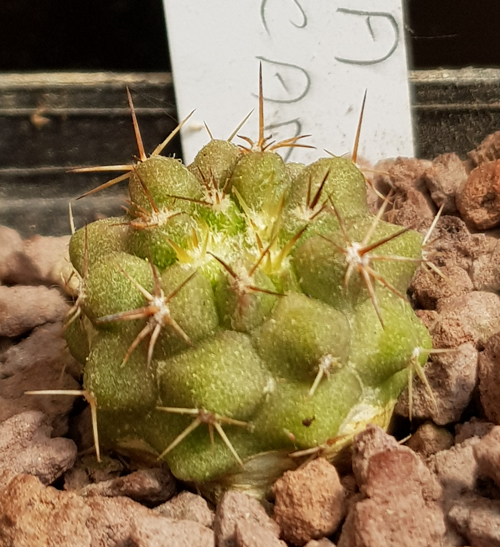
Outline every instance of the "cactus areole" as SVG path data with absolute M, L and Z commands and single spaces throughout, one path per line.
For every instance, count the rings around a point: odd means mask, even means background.
M 235 486 L 261 494 L 282 472 L 317 454 L 332 460 L 370 421 L 387 427 L 397 397 L 408 384 L 409 371 L 424 365 L 431 338 L 404 296 L 422 256 L 422 237 L 370 214 L 366 205 L 367 182 L 353 161 L 342 157 L 326 157 L 309 165 L 287 164 L 274 150 L 287 146 L 302 146 L 296 137 L 273 145 L 263 137 L 262 112 L 259 140 L 239 146 L 230 141 L 211 139 L 188 167 L 175 158 L 160 156 L 161 146 L 150 156 L 145 155 L 134 115 L 140 158 L 115 180 L 129 180 L 130 204 L 125 216 L 100 220 L 73 233 L 69 254 L 80 279 L 80 295 L 64 330 L 70 350 L 84 367 L 84 394 L 92 405 L 96 434 L 102 447 L 142 447 L 166 461 L 176 477 L 215 491 Z

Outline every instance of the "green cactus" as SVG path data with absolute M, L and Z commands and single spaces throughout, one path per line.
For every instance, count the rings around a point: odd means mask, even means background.
M 228 141 L 212 139 L 186 168 L 177 159 L 160 157 L 159 148 L 147 158 L 134 115 L 133 120 L 139 147 L 139 161 L 103 188 L 128 177 L 131 205 L 125 218 L 100 221 L 74 233 L 70 246 L 71 259 L 85 286 L 79 304 L 85 320 L 66 330 L 68 346 L 84 367 L 84 392 L 93 406 L 102 445 L 144 446 L 167 461 L 176 477 L 201 484 L 244 484 L 247 488 L 271 482 L 284 468 L 293 466 L 297 457 L 320 453 L 332 460 L 342 447 L 370 421 L 387 426 L 397 396 L 407 384 L 410 368 L 420 370 L 432 345 L 428 333 L 405 299 L 406 289 L 422 255 L 422 238 L 418 233 L 388 224 L 367 211 L 365 177 L 351 160 L 335 157 L 323 158 L 310 165 L 286 164 L 274 150 L 286 146 L 302 146 L 296 137 L 273 145 L 263 137 L 263 117 L 261 92 L 259 140 L 240 147 Z M 81 343 L 83 329 L 89 344 Z

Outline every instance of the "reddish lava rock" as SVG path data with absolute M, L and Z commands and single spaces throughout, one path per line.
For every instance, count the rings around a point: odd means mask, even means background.
M 463 295 L 473 290 L 473 285 L 467 272 L 462 268 L 456 265 L 440 267 L 441 276 L 434 271 L 429 269 L 421 269 L 417 271 L 410 286 L 410 290 L 414 299 L 421 308 L 428 310 L 436 309 L 438 301 L 445 298 L 450 298 Z
M 429 383 L 433 396 L 431 397 L 426 387 L 415 374 L 413 381 L 413 397 L 412 418 L 419 418 L 430 419 L 436 424 L 441 426 L 458 421 L 470 402 L 476 385 L 477 373 L 478 352 L 471 343 L 465 343 L 449 353 L 440 354 L 432 356 L 432 360 L 425 366 L 425 374 Z M 400 397 L 396 406 L 396 412 L 403 416 L 409 416 L 408 393 L 407 388 Z
M 453 214 L 457 212 L 455 200 L 455 196 L 458 189 L 468 177 L 463 163 L 457 155 L 453 153 L 447 153 L 439 156 L 434 159 L 430 168 L 425 171 L 424 179 L 433 201 L 439 207 L 443 206 L 443 214 Z
M 168 546 L 177 547 L 215 547 L 215 541 L 213 531 L 195 522 L 182 520 L 178 521 L 171 520 L 157 515 L 150 515 L 137 519 L 133 519 L 128 541 L 114 543 L 117 547 L 121 545 L 128 547 L 164 547 Z
M 449 520 L 463 536 L 465 536 L 472 547 L 496 547 L 500 546 L 500 501 L 484 498 L 480 496 L 470 495 L 462 498 L 453 506 L 448 515 Z
M 0 286 L 0 336 L 14 337 L 24 334 L 39 325 L 52 322 L 62 321 L 70 309 L 60 291 L 42 286 L 18 286 L 11 287 Z
M 500 332 L 490 337 L 487 342 L 484 350 L 479 357 L 479 385 L 480 399 L 487 419 L 498 425 L 500 424 Z
M 218 503 L 214 525 L 214 530 L 218 547 L 237 547 L 237 539 L 238 535 L 248 537 L 248 527 L 238 529 L 240 522 L 245 522 L 253 524 L 257 528 L 259 528 L 271 544 L 277 542 L 280 531 L 279 527 L 275 521 L 269 517 L 259 501 L 241 492 L 235 491 L 227 491 Z M 273 538 L 272 541 L 268 538 Z
M 309 463 L 298 470 L 286 472 L 284 476 L 275 483 L 274 490 L 276 498 L 274 516 L 281 528 L 283 538 L 297 545 L 302 545 L 311 539 L 315 539 L 331 535 L 337 528 L 345 513 L 345 491 L 340 482 L 336 469 L 322 457 Z
M 492 228 L 496 226 L 500 223 L 500 159 L 492 162 L 481 164 L 472 171 L 467 180 L 461 187 L 458 192 L 456 198 L 457 207 L 464 221 L 469 224 L 474 228 L 479 230 Z
M 35 475 L 44 484 L 49 485 L 74 464 L 77 453 L 77 446 L 69 439 L 59 437 L 55 438 L 51 437 L 52 428 L 49 424 L 49 418 L 42 413 L 35 411 L 30 411 L 14 416 L 0 424 L 0 474 L 0 488 L 5 485 L 16 475 L 20 473 Z
M 213 528 L 214 520 L 214 513 L 209 507 L 206 500 L 199 495 L 187 491 L 183 491 L 170 500 L 156 507 L 154 511 L 159 514 L 168 518 L 182 520 L 192 520 L 209 528 Z
M 236 525 L 235 536 L 238 547 L 286 547 L 286 544 L 275 536 L 267 528 L 261 527 L 256 523 L 244 520 L 240 520 Z
M 476 444 L 473 447 L 473 452 L 481 473 L 493 479 L 498 487 L 500 484 L 500 426 L 496 426 Z
M 398 157 L 394 160 L 384 160 L 375 166 L 377 173 L 372 182 L 375 188 L 385 194 L 392 190 L 393 192 L 389 207 L 384 219 L 396 224 L 409 227 L 418 230 L 425 221 L 434 218 L 436 208 L 430 196 L 424 181 L 425 172 L 433 165 L 430 161 L 411 158 Z
M 436 426 L 433 422 L 428 421 L 421 425 L 408 441 L 407 446 L 425 458 L 443 450 L 447 450 L 453 446 L 453 435 L 445 428 Z
M 372 424 L 355 438 L 353 449 L 353 469 L 362 490 L 358 500 L 351 505 L 339 542 L 339 547 L 441 547 L 445 529 L 444 518 L 440 505 L 442 489 L 420 458 L 410 449 L 400 445 L 380 428 Z
M 478 147 L 468 153 L 467 155 L 469 159 L 475 166 L 498 159 L 500 159 L 500 130 L 489 135 L 482 141 Z
M 19 257 L 22 256 L 23 250 L 23 242 L 19 234 L 14 230 L 5 226 L 0 226 L 0 283 L 8 279 L 12 270 L 16 268 L 19 261 Z
M 91 511 L 82 498 L 75 494 L 59 491 L 51 487 L 46 487 L 35 477 L 27 475 L 17 475 L 0 494 L 0 545 L 5 546 L 28 547 L 38 547 L 50 545 L 72 547 L 90 547 L 92 540 L 90 532 L 87 527 L 86 522 L 91 515 Z
M 129 497 L 135 501 L 151 504 L 163 503 L 172 498 L 176 491 L 176 483 L 174 477 L 166 467 L 156 467 L 158 468 L 140 469 L 127 475 L 88 485 L 80 491 L 80 495 L 91 496 L 99 495 L 109 497 L 125 496 Z

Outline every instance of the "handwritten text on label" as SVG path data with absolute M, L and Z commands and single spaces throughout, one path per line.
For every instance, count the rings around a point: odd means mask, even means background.
M 211 1 L 195 0 L 164 0 L 179 116 L 196 107 L 195 118 L 183 133 L 183 145 L 187 162 L 208 139 L 202 128 L 205 120 L 216 138 L 225 138 L 245 115 L 256 106 L 257 73 L 259 61 L 263 66 L 266 128 L 276 140 L 310 132 L 318 150 L 291 149 L 284 152 L 297 161 L 310 161 L 324 154 L 323 147 L 341 155 L 351 150 L 364 89 L 369 90 L 361 150 L 363 155 L 373 160 L 390 155 L 411 155 L 413 150 L 406 69 L 406 55 L 402 29 L 401 0 L 260 0 Z M 252 117 L 240 133 L 255 137 L 257 117 Z

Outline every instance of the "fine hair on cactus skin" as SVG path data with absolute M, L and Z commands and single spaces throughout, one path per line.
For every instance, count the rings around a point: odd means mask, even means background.
M 75 171 L 122 171 L 121 175 L 86 193 L 81 198 L 128 179 L 130 197 L 124 216 L 95 222 L 73 233 L 69 253 L 82 287 L 67 323 L 72 324 L 82 317 L 80 334 L 69 326 L 64 330 L 69 349 L 84 366 L 83 390 L 71 392 L 52 390 L 37 393 L 84 396 L 90 403 L 97 456 L 101 448 L 139 443 L 167 462 L 177 478 L 203 485 L 229 484 L 235 475 L 250 490 L 272 482 L 282 470 L 319 455 L 332 459 L 370 421 L 387 427 L 397 396 L 410 384 L 415 373 L 426 383 L 423 367 L 428 355 L 434 353 L 429 334 L 413 311 L 405 295 L 415 269 L 423 263 L 433 268 L 426 248 L 434 225 L 425 238 L 408 228 L 400 228 L 382 220 L 390 195 L 375 216 L 369 213 L 366 202 L 367 180 L 356 165 L 367 92 L 364 96 L 351 159 L 331 155 L 307 165 L 286 162 L 275 152 L 283 148 L 307 148 L 302 135 L 275 142 L 265 133 L 262 73 L 259 69 L 258 139 L 238 135 L 244 144 L 232 143 L 248 115 L 227 140 L 215 139 L 206 125 L 210 140 L 188 167 L 176 159 L 159 155 L 187 118 L 147 157 L 130 95 L 127 91 L 139 156 L 135 164 L 81 168 Z M 89 343 L 86 349 L 77 348 L 76 340 L 83 330 Z

